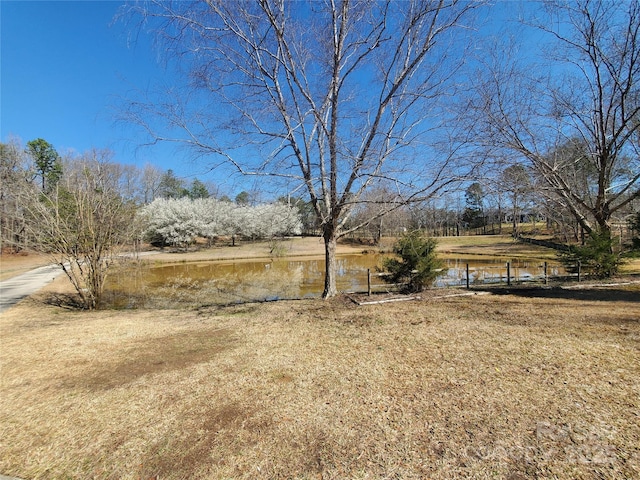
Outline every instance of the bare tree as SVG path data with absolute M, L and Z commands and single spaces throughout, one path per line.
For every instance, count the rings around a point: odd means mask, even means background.
M 383 235 L 397 235 L 406 230 L 409 226 L 409 213 L 403 208 L 397 208 L 395 205 L 403 200 L 396 198 L 397 194 L 389 191 L 383 188 L 371 188 L 363 194 L 358 205 L 354 208 L 349 222 L 345 227 L 351 231 L 351 224 L 362 225 L 366 225 L 358 231 L 358 234 L 364 234 L 372 239 L 374 244 L 378 244 Z
M 504 169 L 501 174 L 499 180 L 500 187 L 507 195 L 509 199 L 511 208 L 512 232 L 512 237 L 517 238 L 520 234 L 519 229 L 519 225 L 522 221 L 523 210 L 532 191 L 531 179 L 528 171 L 522 164 L 514 164 Z
M 151 164 L 145 164 L 142 173 L 141 183 L 143 202 L 144 204 L 148 204 L 159 197 L 159 193 L 162 177 L 164 172 L 157 167 Z
M 484 57 L 476 99 L 465 105 L 465 116 L 475 110 L 469 128 L 477 139 L 498 156 L 509 155 L 516 161 L 526 160 L 535 172 L 546 192 L 563 208 L 571 212 L 586 233 L 601 232 L 609 236 L 614 213 L 622 210 L 640 194 L 640 3 L 636 0 L 621 2 L 578 0 L 570 2 L 548 1 L 535 13 L 540 16 L 528 23 L 552 41 L 546 51 L 544 63 L 533 64 L 532 53 L 522 45 L 501 45 Z
M 25 246 L 23 209 L 19 192 L 27 187 L 27 178 L 25 152 L 24 147 L 18 139 L 11 139 L 6 143 L 0 143 L 0 251 L 7 247 L 18 250 Z
M 445 189 L 467 172 L 453 162 L 461 155 L 453 148 L 429 148 L 427 141 L 437 124 L 450 117 L 440 100 L 454 93 L 454 77 L 464 59 L 467 16 L 481 3 L 453 0 L 409 1 L 327 0 L 320 2 L 273 0 L 235 1 L 211 0 L 196 2 L 150 1 L 135 9 L 143 14 L 147 25 L 159 22 L 159 38 L 171 61 L 180 61 L 190 82 L 185 89 L 172 85 L 173 97 L 151 98 L 128 105 L 127 118 L 145 126 L 153 139 L 184 142 L 209 159 L 217 157 L 246 175 L 268 175 L 286 180 L 289 186 L 305 185 L 324 237 L 326 264 L 324 298 L 336 295 L 336 240 L 373 219 L 348 223 L 352 210 L 368 187 L 383 187 L 395 192 L 396 201 L 374 211 L 378 217 L 411 201 L 425 200 Z M 158 129 L 158 117 L 166 120 L 165 130 Z
M 35 242 L 34 247 L 50 255 L 63 270 L 75 288 L 85 308 L 94 309 L 99 307 L 108 270 L 121 248 L 131 239 L 135 228 L 133 202 L 126 202 L 121 194 L 121 182 L 126 173 L 122 166 L 112 162 L 110 152 L 93 150 L 78 158 L 66 161 L 61 180 L 46 193 L 34 186 L 23 200 L 29 236 Z

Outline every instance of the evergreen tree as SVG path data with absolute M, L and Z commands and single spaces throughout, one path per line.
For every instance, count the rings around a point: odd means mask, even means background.
M 158 190 L 158 196 L 162 198 L 171 199 L 175 199 L 189 196 L 189 191 L 185 188 L 183 179 L 177 177 L 172 169 L 169 169 L 161 178 Z
M 392 274 L 384 279 L 390 283 L 405 283 L 405 290 L 412 292 L 418 292 L 427 288 L 435 279 L 442 262 L 437 258 L 436 249 L 437 243 L 435 239 L 426 237 L 422 231 L 416 230 L 407 233 L 399 239 L 393 249 L 396 258 L 387 258 L 383 260 L 383 268 Z
M 476 181 L 467 188 L 465 195 L 466 207 L 462 219 L 468 224 L 470 228 L 477 228 L 485 225 L 484 210 L 484 202 L 483 198 L 485 194 L 481 184 Z
M 236 204 L 241 205 L 248 205 L 249 203 L 249 193 L 245 191 L 241 191 L 235 198 L 235 200 Z
M 41 186 L 43 191 L 50 191 L 58 182 L 62 176 L 62 166 L 59 155 L 53 146 L 42 138 L 27 142 L 27 152 L 33 159 L 36 172 L 41 178 Z
M 189 193 L 189 197 L 192 199 L 205 198 L 209 198 L 210 194 L 206 186 L 203 182 L 196 178 L 193 181 Z

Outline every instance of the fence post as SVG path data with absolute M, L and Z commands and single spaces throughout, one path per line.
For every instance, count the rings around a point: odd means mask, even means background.
M 511 284 L 510 267 L 510 262 L 507 262 L 506 267 L 507 265 L 507 285 L 510 286 Z
M 544 263 L 544 284 L 547 285 L 548 283 L 548 265 L 546 261 Z
M 367 269 L 367 273 L 368 289 L 368 296 L 371 296 L 371 274 L 370 269 Z
M 578 282 L 581 282 L 581 261 L 578 261 L 577 266 L 577 274 Z
M 466 267 L 466 289 L 470 289 L 469 269 L 469 265 L 467 262 Z

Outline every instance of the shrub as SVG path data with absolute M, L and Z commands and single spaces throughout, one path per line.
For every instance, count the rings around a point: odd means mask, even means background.
M 568 271 L 576 274 L 578 262 L 581 266 L 581 271 L 587 273 L 596 278 L 607 278 L 617 274 L 622 261 L 619 252 L 615 252 L 613 248 L 614 243 L 614 239 L 609 231 L 593 231 L 590 235 L 584 246 L 577 246 L 573 245 L 568 247 L 567 251 L 560 253 L 560 260 Z
M 393 251 L 398 257 L 388 257 L 383 260 L 383 269 L 391 274 L 384 278 L 389 283 L 405 283 L 404 291 L 419 292 L 430 286 L 438 274 L 438 269 L 442 267 L 442 262 L 438 259 L 435 251 L 437 243 L 435 239 L 427 237 L 421 231 L 417 230 L 405 234 L 394 244 Z

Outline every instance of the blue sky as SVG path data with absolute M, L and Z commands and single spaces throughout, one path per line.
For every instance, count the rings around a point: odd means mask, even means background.
M 81 152 L 94 148 L 108 148 L 114 151 L 116 161 L 141 166 L 151 162 L 164 170 L 171 168 L 179 175 L 217 181 L 204 175 L 204 166 L 192 164 L 186 153 L 167 145 L 139 148 L 144 139 L 135 127 L 116 122 L 119 100 L 134 90 L 147 88 L 159 79 L 166 80 L 169 73 L 157 59 L 148 38 L 139 36 L 134 43 L 128 40 L 131 30 L 122 22 L 113 22 L 123 1 L 11 1 L 1 0 L 0 4 L 1 26 L 0 141 L 5 142 L 11 136 L 17 136 L 25 143 L 36 138 L 44 138 L 62 154 L 70 149 Z

